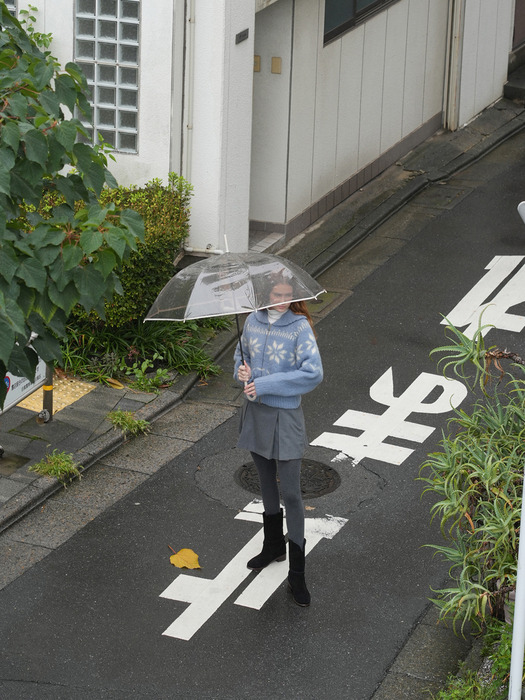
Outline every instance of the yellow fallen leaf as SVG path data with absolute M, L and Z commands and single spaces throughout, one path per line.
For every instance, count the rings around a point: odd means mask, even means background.
M 305 506 L 305 510 L 315 510 L 316 508 L 312 506 L 307 506 L 309 505 Z
M 120 382 L 117 380 L 107 376 L 106 380 L 107 384 L 117 389 L 124 389 L 124 385 Z
M 201 568 L 198 561 L 198 556 L 192 549 L 184 548 L 173 554 L 170 558 L 170 562 L 175 566 L 179 568 L 197 569 Z M 174 551 L 171 547 L 169 548 Z

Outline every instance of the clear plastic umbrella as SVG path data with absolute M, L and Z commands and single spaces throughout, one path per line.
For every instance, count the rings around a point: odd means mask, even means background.
M 201 260 L 179 271 L 165 286 L 159 294 L 146 316 L 145 321 L 179 321 L 235 314 L 239 331 L 237 315 L 267 308 L 272 305 L 270 301 L 270 291 L 277 283 L 286 283 L 293 287 L 293 302 L 314 299 L 325 290 L 304 270 L 290 261 L 275 255 L 254 252 L 240 253 L 228 253 Z
M 185 320 L 246 313 L 271 306 L 269 293 L 275 283 L 284 282 L 291 285 L 293 289 L 293 301 L 313 299 L 325 291 L 310 275 L 293 263 L 278 256 L 261 253 L 249 252 L 247 253 L 226 253 L 199 261 L 179 271 L 164 287 L 153 304 L 146 317 L 147 321 L 162 320 L 185 321 Z

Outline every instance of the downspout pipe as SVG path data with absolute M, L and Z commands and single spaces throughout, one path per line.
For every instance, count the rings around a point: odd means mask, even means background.
M 465 12 L 466 0 L 449 0 L 448 34 L 444 96 L 444 127 L 453 132 L 459 128 L 459 116 L 461 81 Z

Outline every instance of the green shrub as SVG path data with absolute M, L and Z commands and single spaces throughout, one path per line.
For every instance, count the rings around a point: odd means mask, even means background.
M 155 370 L 161 367 L 183 374 L 194 371 L 204 378 L 218 374 L 221 370 L 205 352 L 205 343 L 217 330 L 230 327 L 230 321 L 226 318 L 216 318 L 199 321 L 175 322 L 158 322 L 144 323 L 140 321 L 133 321 L 117 330 L 102 324 L 95 329 L 89 322 L 78 321 L 68 327 L 67 341 L 63 343 L 63 359 L 62 368 L 67 372 L 90 381 L 107 382 L 111 379 L 124 380 L 133 373 L 133 366 L 142 367 L 145 362 L 149 365 L 148 370 Z
M 438 597 L 432 601 L 440 608 L 440 618 L 450 617 L 463 628 L 467 620 L 479 628 L 492 616 L 500 617 L 509 592 L 515 589 L 517 566 L 518 540 L 523 489 L 523 468 L 525 457 L 525 367 L 521 364 L 514 364 L 517 376 L 506 375 L 504 380 L 500 360 L 511 355 L 519 361 L 520 357 L 492 348 L 486 351 L 480 327 L 472 341 L 449 325 L 455 336 L 454 345 L 436 349 L 432 352 L 454 352 L 442 361 L 453 367 L 456 378 L 461 376 L 470 388 L 476 385 L 482 388 L 482 396 L 469 411 L 457 409 L 441 442 L 442 451 L 431 453 L 423 465 L 420 479 L 428 484 L 425 490 L 438 498 L 431 508 L 432 518 L 439 517 L 443 536 L 449 541 L 448 545 L 430 545 L 450 562 L 451 586 L 435 591 Z M 473 383 L 466 372 L 465 360 L 472 364 L 476 371 Z M 501 373 L 499 377 L 491 376 L 488 371 L 491 364 Z
M 141 188 L 135 186 L 112 189 L 107 188 L 102 191 L 100 201 L 102 205 L 115 204 L 118 209 L 125 208 L 131 209 L 140 214 L 144 221 L 145 229 L 145 240 L 123 263 L 119 276 L 123 291 L 122 295 L 114 295 L 112 300 L 105 303 L 105 325 L 115 328 L 121 328 L 131 321 L 143 318 L 161 289 L 175 273 L 174 260 L 189 235 L 189 203 L 192 191 L 191 185 L 174 173 L 169 173 L 168 186 L 163 186 L 161 179 L 154 179 Z M 102 326 L 102 319 L 93 312 L 88 318 L 94 328 Z M 86 314 L 77 308 L 74 312 L 74 317 L 86 321 Z

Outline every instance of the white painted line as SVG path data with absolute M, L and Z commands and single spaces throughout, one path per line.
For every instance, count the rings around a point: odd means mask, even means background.
M 235 601 L 235 604 L 259 610 L 278 587 L 286 580 L 288 572 L 288 561 L 274 562 L 261 571 L 257 576 Z M 324 518 L 308 518 L 305 521 L 306 557 L 323 538 L 332 539 L 348 520 L 342 518 L 338 518 L 328 515 Z
M 185 640 L 189 640 L 229 597 L 251 572 L 246 566 L 247 561 L 258 554 L 262 547 L 263 533 L 261 529 L 240 551 L 213 580 L 208 580 L 206 589 L 194 598 L 189 606 L 163 633 L 163 635 L 174 637 Z
M 164 631 L 163 635 L 188 641 L 252 572 L 246 565 L 249 560 L 261 551 L 263 540 L 263 529 L 262 527 L 213 580 L 181 573 L 162 593 L 161 597 L 188 603 L 189 607 Z M 259 609 L 287 577 L 288 562 L 274 562 L 260 572 L 234 603 L 255 609 Z M 337 518 L 329 515 L 324 518 L 307 518 L 305 522 L 305 536 L 307 540 L 307 554 L 324 538 L 332 538 L 348 520 L 341 518 Z M 234 517 L 262 522 L 262 514 L 244 511 Z M 259 505 L 252 502 L 247 508 L 258 510 Z
M 190 603 L 194 602 L 200 595 L 204 595 L 210 583 L 210 580 L 182 573 L 160 594 L 160 597 Z

